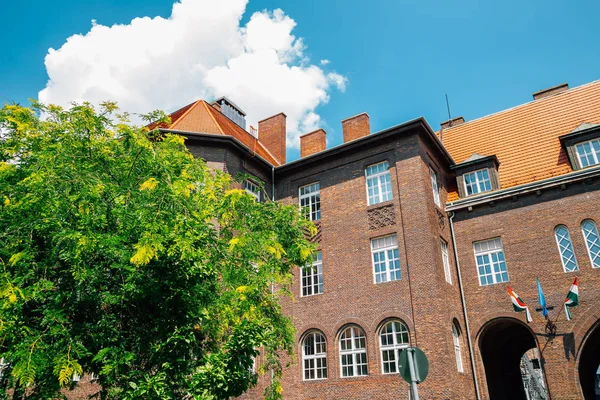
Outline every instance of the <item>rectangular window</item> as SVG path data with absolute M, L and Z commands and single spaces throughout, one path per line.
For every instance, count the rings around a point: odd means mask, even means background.
M 244 190 L 248 193 L 254 197 L 255 197 L 256 201 L 260 202 L 261 200 L 261 192 L 259 186 L 257 185 L 253 182 L 249 180 L 245 180 L 244 183 Z
M 388 162 L 384 161 L 367 167 L 365 171 L 366 179 L 366 185 L 368 200 L 368 205 L 371 205 L 387 201 L 392 199 L 392 188 Z
M 301 297 L 309 296 L 323 293 L 323 280 L 322 259 L 322 255 L 321 251 L 317 251 L 314 256 L 313 264 L 301 268 Z
M 491 191 L 491 183 L 488 169 L 484 169 L 472 172 L 463 174 L 463 178 L 466 192 L 467 196 L 484 192 Z
M 595 165 L 600 163 L 600 139 L 593 140 L 577 144 L 576 149 L 579 161 L 582 168 Z
M 396 235 L 392 235 L 374 239 L 371 240 L 372 253 L 374 272 L 374 283 L 381 283 L 389 281 L 400 280 L 401 278 L 399 255 Z
M 299 188 L 299 202 L 302 209 L 306 218 L 312 220 L 310 221 L 320 220 L 321 215 L 320 208 L 320 183 L 316 182 L 308 185 L 303 186 Z
M 473 244 L 478 273 L 480 284 L 482 286 L 509 281 L 501 238 L 496 238 L 488 240 L 477 242 Z
M 437 178 L 437 176 L 434 170 L 430 168 L 430 176 L 433 194 L 433 198 L 435 203 L 438 207 L 441 207 L 440 193 Z
M 448 283 L 452 284 L 451 272 L 448 251 L 448 246 L 447 242 L 442 239 L 440 239 L 441 247 L 441 251 L 444 269 L 445 278 Z

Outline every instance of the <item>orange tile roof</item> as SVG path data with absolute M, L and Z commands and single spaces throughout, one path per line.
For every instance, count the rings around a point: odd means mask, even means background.
M 500 163 L 499 170 L 500 188 L 502 189 L 572 172 L 565 150 L 561 146 L 559 137 L 572 131 L 583 122 L 600 123 L 600 80 L 566 91 L 452 127 L 443 130 L 443 144 L 456 162 L 461 163 L 474 153 L 485 155 L 496 155 Z M 455 193 L 449 193 L 449 201 L 455 201 L 459 196 Z
M 279 166 L 281 164 L 268 150 L 259 140 L 235 123 L 212 106 L 203 100 L 198 100 L 170 114 L 171 121 L 171 125 L 154 123 L 147 126 L 150 129 L 161 128 L 198 133 L 228 135 L 236 139 L 252 151 L 268 162 L 275 166 Z

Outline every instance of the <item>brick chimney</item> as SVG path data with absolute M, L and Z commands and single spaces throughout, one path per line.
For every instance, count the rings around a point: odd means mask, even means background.
M 457 126 L 465 122 L 464 118 L 461 116 L 442 122 L 440 125 L 442 129 L 444 129 L 452 127 Z
M 344 143 L 366 136 L 370 134 L 370 130 L 369 115 L 364 112 L 355 116 L 342 120 L 342 127 L 343 131 Z
M 305 157 L 322 151 L 326 149 L 326 133 L 322 128 L 317 130 L 300 136 L 300 158 Z
M 533 97 L 535 101 L 536 100 L 540 99 L 561 93 L 569 89 L 568 83 L 565 83 L 549 88 L 533 93 Z
M 258 137 L 260 141 L 278 161 L 282 164 L 286 163 L 286 116 L 284 113 L 280 113 L 262 120 L 258 122 Z

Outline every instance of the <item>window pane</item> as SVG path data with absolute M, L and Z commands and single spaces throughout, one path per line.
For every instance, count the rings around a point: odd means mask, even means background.
M 560 225 L 555 228 L 555 236 L 564 270 L 567 272 L 578 270 L 578 265 L 575 256 L 569 232 L 566 226 Z
M 476 242 L 473 244 L 476 264 L 480 285 L 483 286 L 491 284 L 506 282 L 509 280 L 501 241 L 498 237 L 487 241 Z
M 594 221 L 590 220 L 585 220 L 582 224 L 582 232 L 585 239 L 586 245 L 592 266 L 594 268 L 600 268 L 600 240 L 598 230 L 596 225 Z
M 391 179 L 389 171 L 389 163 L 385 161 L 380 163 L 369 166 L 365 169 L 368 204 L 369 205 L 375 204 L 390 200 L 393 198 L 392 193 Z

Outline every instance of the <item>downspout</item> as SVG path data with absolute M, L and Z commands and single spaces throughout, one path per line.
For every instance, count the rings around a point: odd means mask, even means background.
M 271 173 L 272 181 L 272 201 L 275 202 L 275 178 L 274 171 L 275 167 L 276 166 L 272 165 L 272 175 Z M 274 382 L 274 370 L 272 367 L 270 373 L 271 377 L 271 384 L 275 383 Z M 275 294 L 274 293 L 274 283 L 275 282 L 271 281 L 271 295 Z
M 462 281 L 461 272 L 457 249 L 455 236 L 453 223 L 453 219 L 456 213 L 452 212 L 449 218 L 450 224 L 450 230 L 454 252 L 453 250 L 457 272 L 459 288 L 461 296 L 462 305 L 465 322 L 465 327 L 469 351 L 470 359 L 476 394 L 476 399 L 480 400 L 480 392 L 476 369 L 472 342 L 465 298 Z

